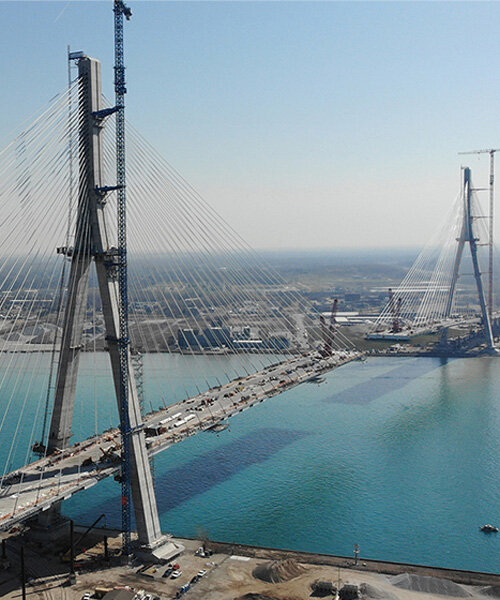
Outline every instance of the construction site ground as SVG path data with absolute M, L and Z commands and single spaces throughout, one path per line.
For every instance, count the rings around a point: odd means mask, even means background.
M 120 563 L 120 538 L 115 535 L 109 537 L 110 562 L 104 559 L 103 531 L 86 538 L 86 548 L 78 548 L 75 561 L 77 574 L 76 584 L 67 585 L 69 562 L 61 560 L 61 546 L 48 548 L 30 540 L 28 536 L 18 532 L 7 539 L 7 560 L 10 566 L 0 570 L 0 598 L 7 600 L 19 600 L 21 596 L 20 563 L 20 547 L 24 546 L 28 584 L 26 589 L 28 600 L 81 600 L 87 591 L 94 597 L 96 588 L 103 587 L 110 589 L 128 586 L 136 592 L 140 591 L 163 600 L 175 598 L 182 586 L 187 585 L 199 571 L 205 570 L 206 574 L 181 596 L 187 600 L 233 600 L 251 593 L 253 599 L 297 600 L 314 597 L 311 584 L 318 580 L 332 581 L 338 588 L 347 583 L 360 585 L 365 584 L 363 598 L 398 600 L 423 600 L 465 597 L 481 599 L 500 597 L 500 576 L 450 571 L 448 579 L 444 570 L 391 563 L 377 563 L 360 558 L 356 567 L 353 560 L 317 555 L 215 543 L 206 543 L 216 551 L 210 556 L 197 556 L 196 551 L 203 543 L 197 540 L 178 539 L 187 549 L 172 562 L 179 564 L 182 575 L 175 579 L 162 577 L 167 565 L 153 566 L 135 561 L 126 567 Z M 299 575 L 290 580 L 271 583 L 257 578 L 254 574 L 256 567 L 282 559 L 295 561 L 299 566 Z M 411 578 L 413 589 L 406 589 L 394 584 Z M 416 591 L 415 586 L 428 587 L 430 581 L 433 593 Z

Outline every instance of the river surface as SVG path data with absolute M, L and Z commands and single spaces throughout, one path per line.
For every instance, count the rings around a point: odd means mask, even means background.
M 478 527 L 486 522 L 500 524 L 500 401 L 500 359 L 488 358 L 443 360 L 430 358 L 401 358 L 389 357 L 351 363 L 327 375 L 324 384 L 304 384 L 232 418 L 229 429 L 219 434 L 204 432 L 154 457 L 154 470 L 163 530 L 182 536 L 206 536 L 220 540 L 325 553 L 352 555 L 354 543 L 360 544 L 362 557 L 486 571 L 500 571 L 500 534 L 484 535 Z M 144 357 L 146 406 L 173 402 L 240 369 L 240 358 L 196 357 L 153 355 Z M 75 414 L 75 440 L 118 422 L 106 355 L 84 355 Z M 64 511 L 81 522 L 91 522 L 103 511 L 109 526 L 120 526 L 120 484 L 109 479 L 65 502 Z M 41 397 L 49 357 L 35 357 L 26 354 L 19 360 L 33 371 L 33 387 Z M 9 409 L 1 436 L 3 441 L 7 430 L 24 440 L 31 436 L 28 426 L 17 425 L 15 410 Z M 41 426 L 44 402 L 28 400 L 24 410 L 32 429 Z M 0 460 L 7 461 L 9 443 L 0 444 Z M 18 462 L 21 456 L 17 449 L 8 460 Z M 8 398 L 5 391 L 0 404 L 4 412 Z

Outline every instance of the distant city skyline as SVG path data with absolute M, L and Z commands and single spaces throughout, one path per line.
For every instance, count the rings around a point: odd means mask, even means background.
M 156 2 L 129 0 L 134 18 L 126 24 L 127 116 L 178 171 L 254 248 L 422 247 L 441 223 L 459 190 L 459 165 L 469 164 L 477 186 L 487 186 L 488 158 L 457 156 L 462 151 L 500 146 L 498 111 L 500 85 L 495 75 L 500 43 L 498 37 L 499 3 L 259 2 Z M 61 1 L 55 2 L 0 1 L 0 31 L 5 58 L 0 67 L 0 149 L 8 143 L 20 124 L 66 85 L 66 45 L 103 61 L 105 93 L 113 97 L 113 18 L 111 1 Z M 497 168 L 498 195 L 500 199 L 500 172 Z

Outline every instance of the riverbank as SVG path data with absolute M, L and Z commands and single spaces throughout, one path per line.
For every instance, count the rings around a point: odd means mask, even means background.
M 340 589 L 347 584 L 357 590 L 359 599 L 387 598 L 391 600 L 425 600 L 464 597 L 478 600 L 495 597 L 500 586 L 500 575 L 470 571 L 453 570 L 413 564 L 368 560 L 359 557 L 356 565 L 353 558 L 338 556 L 186 538 L 175 538 L 186 549 L 173 560 L 181 574 L 176 579 L 165 573 L 169 565 L 152 565 L 135 560 L 129 565 L 123 565 L 119 556 L 121 545 L 118 530 L 95 529 L 85 541 L 85 548 L 80 544 L 76 551 L 75 561 L 77 572 L 75 585 L 67 586 L 69 563 L 61 560 L 57 548 L 41 548 L 21 536 L 10 536 L 7 545 L 7 556 L 12 566 L 0 572 L 0 596 L 6 600 L 16 600 L 20 593 L 17 560 L 21 545 L 24 545 L 29 582 L 28 593 L 42 600 L 80 600 L 86 592 L 94 598 L 100 597 L 98 590 L 129 589 L 164 600 L 177 598 L 181 589 L 186 600 L 234 600 L 247 597 L 276 600 L 296 600 L 311 597 L 314 581 L 325 581 Z M 109 559 L 105 559 L 104 536 L 107 536 Z M 271 572 L 277 576 L 271 581 L 266 575 Z M 83 532 L 85 528 L 76 527 L 77 532 Z M 204 547 L 203 555 L 198 551 Z
M 292 559 L 302 563 L 338 567 L 355 571 L 359 573 L 368 572 L 389 575 L 396 575 L 407 573 L 445 579 L 461 584 L 475 586 L 496 585 L 500 586 L 500 574 L 484 572 L 445 568 L 408 563 L 366 559 L 360 555 L 357 561 L 352 557 L 262 547 L 224 542 L 211 541 L 206 543 L 207 548 L 217 553 L 236 554 L 248 557 L 269 560 L 283 560 Z

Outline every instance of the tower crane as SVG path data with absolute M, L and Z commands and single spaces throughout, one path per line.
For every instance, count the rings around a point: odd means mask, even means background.
M 126 92 L 125 77 L 123 23 L 124 17 L 129 21 L 133 13 L 122 0 L 114 0 L 114 29 L 115 77 L 114 81 L 115 93 L 116 121 L 116 157 L 118 233 L 118 253 L 119 257 L 118 280 L 120 301 L 119 306 L 119 338 L 120 384 L 119 396 L 120 404 L 120 426 L 122 438 L 122 456 L 123 460 L 122 469 L 122 539 L 123 553 L 127 558 L 130 554 L 131 532 L 131 447 L 130 438 L 131 428 L 129 416 L 129 396 L 128 392 L 129 378 L 128 367 L 129 345 L 128 314 L 128 279 L 127 256 L 126 200 L 125 126 L 125 96 Z
M 482 154 L 490 154 L 489 191 L 489 236 L 488 243 L 489 256 L 488 283 L 488 311 L 491 319 L 493 311 L 493 251 L 494 229 L 494 156 L 500 149 L 489 148 L 491 149 L 484 149 L 458 153 L 459 155 Z

